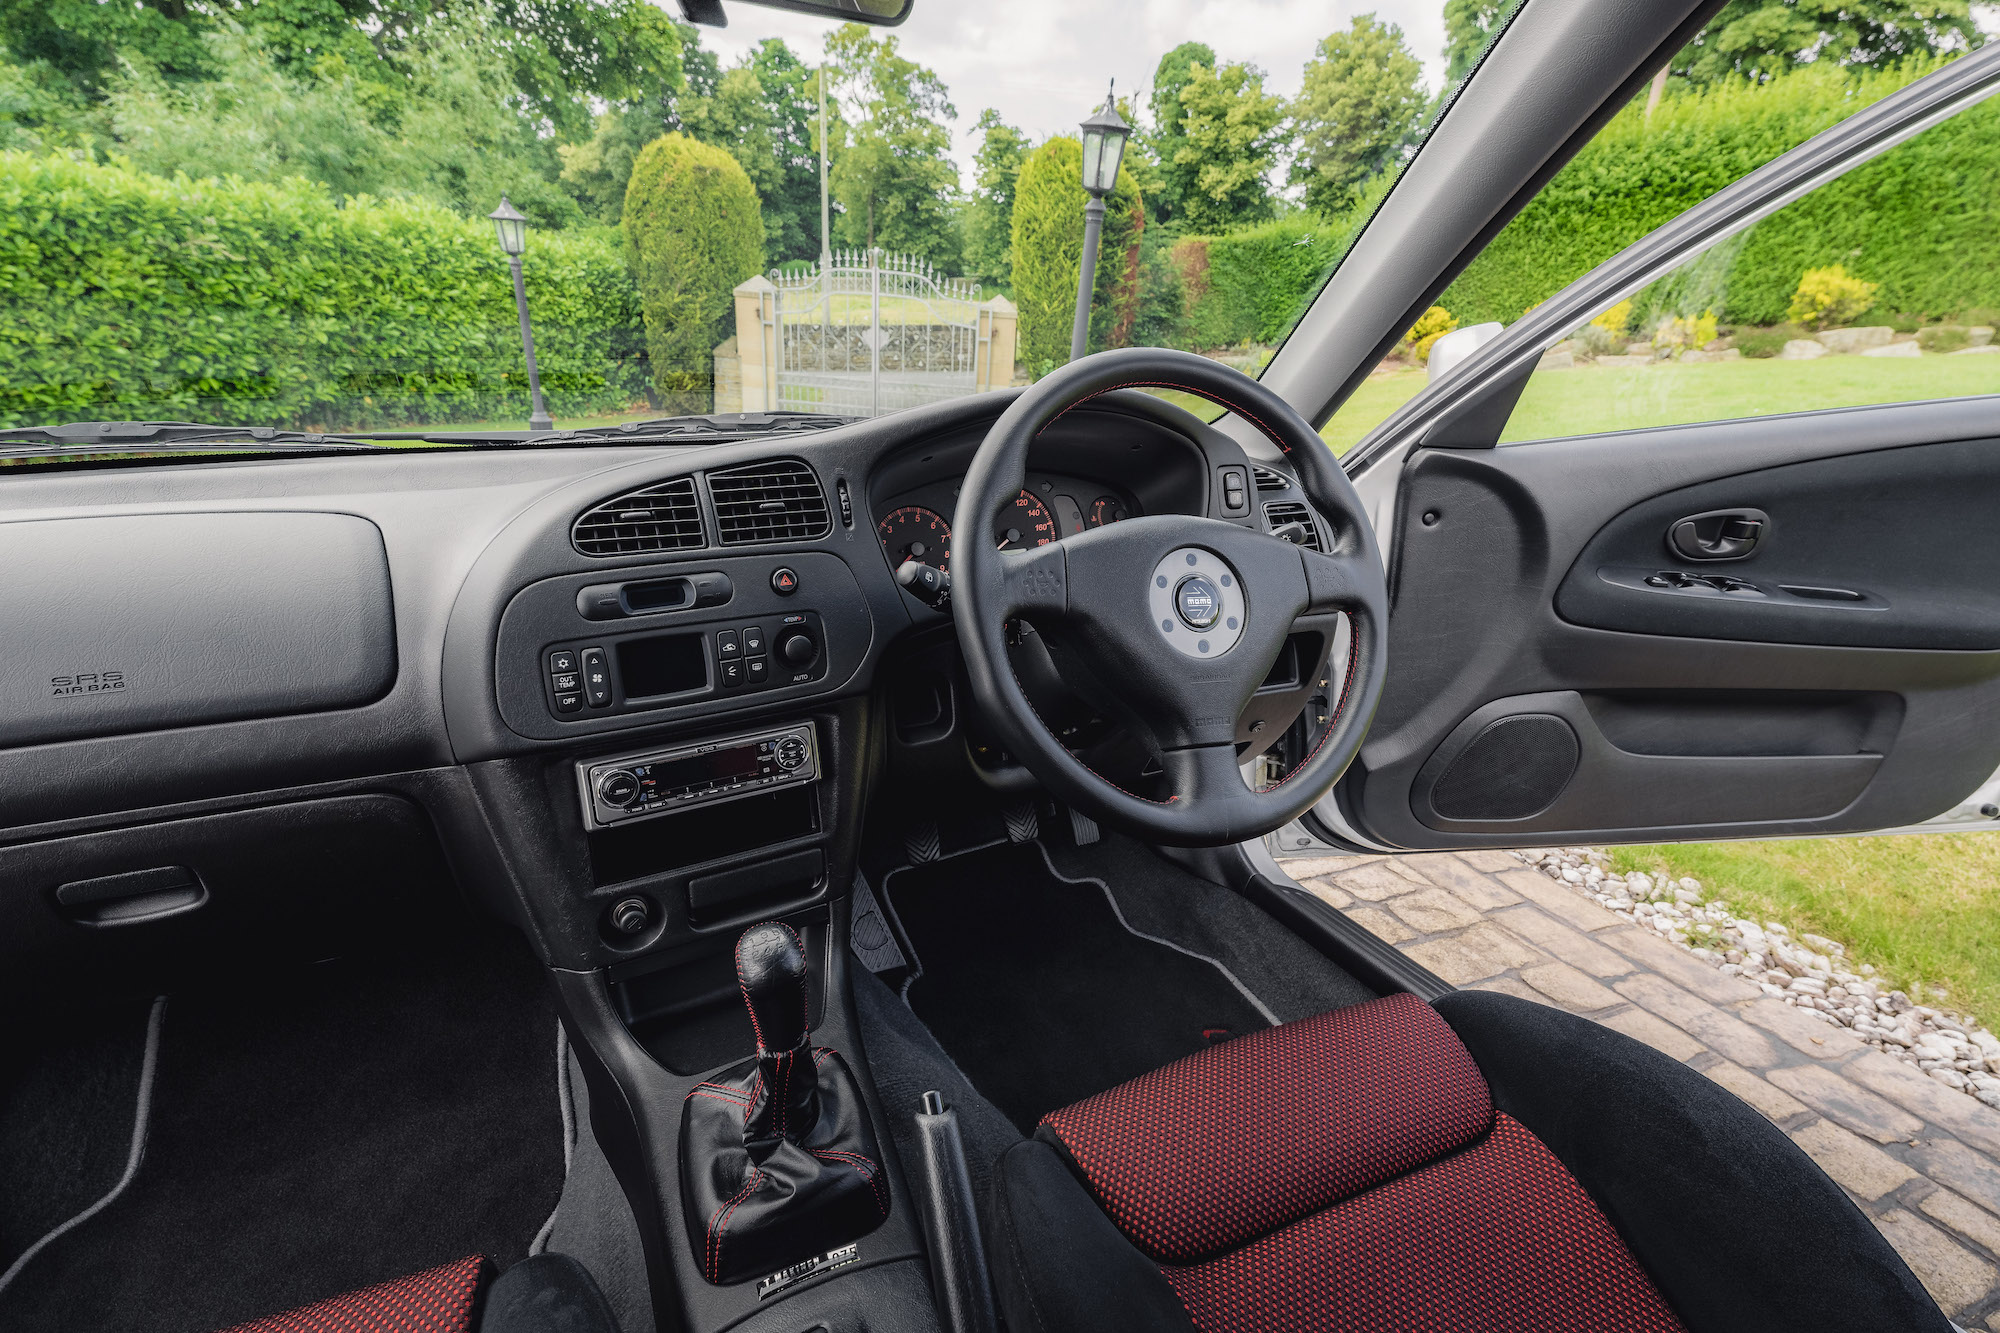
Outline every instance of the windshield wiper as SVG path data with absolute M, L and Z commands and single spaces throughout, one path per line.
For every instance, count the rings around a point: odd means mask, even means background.
M 654 442 L 677 443 L 710 443 L 834 429 L 862 418 L 823 413 L 773 412 L 673 416 L 547 432 L 482 432 L 422 431 L 372 434 L 363 438 L 386 440 L 421 440 L 462 443 L 493 443 L 535 446 Z
M 405 442 L 525 447 L 572 446 L 602 443 L 715 443 L 831 429 L 861 419 L 826 413 L 775 412 L 676 416 L 559 431 L 455 432 L 451 430 L 320 433 L 266 427 L 184 422 L 88 422 L 0 429 L 0 460 L 27 457 L 186 452 L 190 453 L 373 452 Z
M 283 452 L 376 451 L 389 447 L 358 436 L 185 422 L 82 422 L 59 425 L 0 429 L 0 458 L 166 452 Z

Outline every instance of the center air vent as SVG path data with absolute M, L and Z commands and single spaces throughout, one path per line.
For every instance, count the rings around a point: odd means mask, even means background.
M 1257 491 L 1284 491 L 1290 489 L 1292 485 L 1291 479 L 1276 469 L 1253 464 L 1252 469 Z
M 693 478 L 685 476 L 622 495 L 587 511 L 576 520 L 572 534 L 573 546 L 584 555 L 601 557 L 700 548 L 706 544 Z
M 707 481 L 717 521 L 719 541 L 726 546 L 824 537 L 830 530 L 830 514 L 827 500 L 811 468 L 799 460 L 779 460 L 708 473 Z
M 1324 551 L 1315 519 L 1309 508 L 1302 503 L 1291 501 L 1267 502 L 1263 505 L 1268 530 L 1274 533 L 1289 524 L 1298 524 L 1304 529 L 1304 538 L 1298 544 L 1316 551 Z

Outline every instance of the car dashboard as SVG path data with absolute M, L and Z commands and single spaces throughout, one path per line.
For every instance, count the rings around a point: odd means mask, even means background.
M 517 926 L 559 986 L 568 1022 L 631 1083 L 661 1098 L 748 1051 L 728 950 L 745 923 L 776 917 L 795 926 L 838 986 L 849 891 L 856 882 L 865 812 L 974 788 L 1033 793 L 1034 780 L 980 737 L 948 614 L 913 597 L 893 577 L 905 558 L 946 567 L 969 522 L 957 510 L 957 483 L 1012 393 L 995 393 L 807 435 L 680 448 L 573 446 L 21 471 L 0 483 L 0 549 L 18 575 L 0 589 L 8 704 L 0 731 L 0 984 L 16 998 L 164 989 L 217 969 L 328 958 L 359 942 L 467 928 L 465 909 Z M 1036 442 L 1020 496 L 979 539 L 1030 546 L 1147 514 L 1199 514 L 1269 531 L 1304 508 L 1294 480 L 1188 413 L 1152 396 L 1121 392 L 1067 413 Z M 1244 722 L 1247 757 L 1313 701 L 1332 643 L 1289 645 Z M 1113 713 L 1051 698 L 1051 716 L 1072 745 L 1146 752 Z M 742 1316 L 664 1243 L 655 1257 L 714 1328 Z M 1064 689 L 1044 635 L 1017 625 L 1017 670 L 1033 691 Z M 826 991 L 813 1001 L 832 1038 L 844 1020 Z

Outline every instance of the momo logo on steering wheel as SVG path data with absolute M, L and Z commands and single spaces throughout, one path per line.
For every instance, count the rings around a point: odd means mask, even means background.
M 1206 574 L 1194 573 L 1181 579 L 1174 589 L 1175 610 L 1181 621 L 1191 629 L 1206 630 L 1212 627 L 1221 616 L 1221 594 L 1213 581 Z

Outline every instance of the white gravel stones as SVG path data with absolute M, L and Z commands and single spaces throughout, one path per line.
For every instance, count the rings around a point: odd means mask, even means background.
M 1513 855 L 1621 916 L 1687 948 L 1693 954 L 1758 985 L 1763 993 L 1854 1032 L 1861 1040 L 1928 1073 L 1935 1080 L 2000 1110 L 2000 1038 L 1962 1016 L 1917 1002 L 1900 990 L 1883 990 L 1870 964 L 1851 965 L 1841 942 L 1810 933 L 1793 934 L 1779 922 L 1753 922 L 1732 915 L 1725 901 L 1708 901 L 1699 880 L 1610 871 L 1608 855 L 1591 847 L 1517 851 Z

